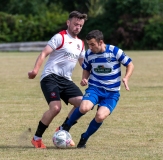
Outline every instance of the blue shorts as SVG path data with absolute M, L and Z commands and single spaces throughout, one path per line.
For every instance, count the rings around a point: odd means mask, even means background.
M 119 99 L 120 95 L 119 91 L 108 91 L 104 89 L 93 86 L 89 86 L 85 91 L 85 93 L 83 97 L 83 100 L 87 100 L 91 101 L 94 105 L 98 104 L 100 106 L 98 107 L 103 106 L 107 107 L 110 111 L 111 114 L 112 112 L 115 108 Z

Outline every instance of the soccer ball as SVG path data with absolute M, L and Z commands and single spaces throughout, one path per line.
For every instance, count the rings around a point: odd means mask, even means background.
M 73 141 L 72 142 L 72 138 L 70 134 L 70 133 L 64 130 L 60 130 L 56 132 L 55 132 L 52 139 L 53 140 L 53 144 L 58 148 L 67 148 L 71 146 L 74 146 L 75 145 Z

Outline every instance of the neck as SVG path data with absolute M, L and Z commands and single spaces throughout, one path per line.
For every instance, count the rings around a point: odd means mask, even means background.
M 106 49 L 106 44 L 103 44 L 102 47 L 101 51 L 104 52 Z
M 67 29 L 68 34 L 72 37 L 75 38 L 77 38 L 77 35 L 75 35 Z

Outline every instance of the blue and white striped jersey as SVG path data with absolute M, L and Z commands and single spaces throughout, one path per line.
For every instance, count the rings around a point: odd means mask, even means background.
M 96 54 L 94 54 L 89 48 L 86 52 L 84 61 L 82 67 L 85 70 L 90 71 L 90 75 L 89 77 L 88 84 L 91 85 L 110 91 L 118 91 L 120 90 L 121 80 L 121 65 L 122 63 L 125 67 L 126 66 L 132 61 L 122 50 L 115 46 L 111 45 L 106 45 L 106 49 L 105 52 Z

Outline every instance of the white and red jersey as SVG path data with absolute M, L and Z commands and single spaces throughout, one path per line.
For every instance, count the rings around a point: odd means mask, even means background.
M 75 38 L 74 38 L 69 34 L 67 30 L 64 30 L 60 32 L 52 37 L 50 41 L 49 39 L 47 46 L 48 44 L 53 50 L 53 51 L 49 56 L 49 58 L 46 63 L 44 67 L 44 69 L 41 76 L 41 80 L 46 76 L 53 73 L 57 75 L 65 78 L 69 80 L 72 80 L 71 76 L 75 66 L 79 58 L 83 58 L 84 59 L 85 54 L 85 50 L 84 43 L 81 39 Z

